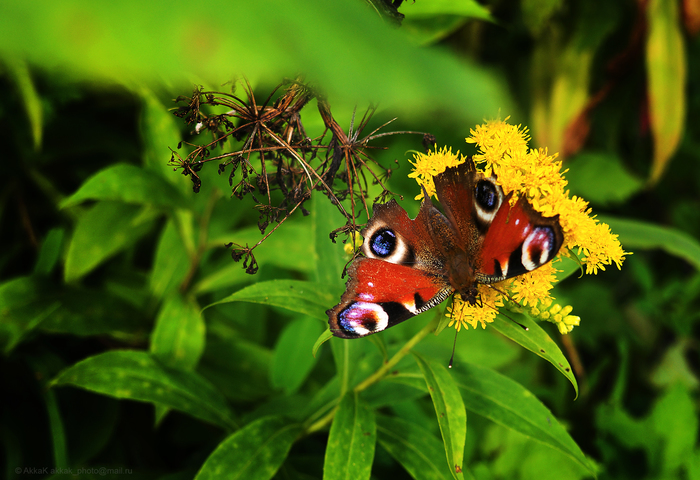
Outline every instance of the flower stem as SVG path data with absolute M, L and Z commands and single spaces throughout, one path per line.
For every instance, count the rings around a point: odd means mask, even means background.
M 359 384 L 353 389 L 357 394 L 380 380 L 401 360 L 411 351 L 411 349 L 436 328 L 440 317 L 440 311 L 438 310 L 432 321 L 417 333 L 387 362 L 379 368 L 376 372 Z
M 358 393 L 366 389 L 379 381 L 423 339 L 430 333 L 434 331 L 437 326 L 441 316 L 438 310 L 433 320 L 417 333 L 387 362 L 376 371 L 353 389 L 353 393 Z M 338 407 L 337 405 L 324 416 L 305 429 L 304 434 L 309 434 L 322 429 L 333 420 Z M 338 401 L 341 401 L 339 396 Z

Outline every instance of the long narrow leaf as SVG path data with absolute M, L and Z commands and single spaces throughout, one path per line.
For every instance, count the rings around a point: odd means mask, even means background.
M 467 363 L 461 363 L 454 373 L 455 379 L 462 392 L 466 408 L 499 424 L 517 431 L 535 440 L 545 444 L 559 451 L 573 459 L 594 474 L 594 470 L 579 447 L 547 408 L 529 391 L 517 383 L 493 370 Z
M 401 419 L 384 416 L 379 416 L 377 420 L 378 442 L 395 460 L 401 464 L 414 479 L 429 480 L 442 480 L 452 477 L 443 459 L 444 455 L 444 449 L 442 443 L 429 431 L 418 425 Z
M 651 183 L 658 181 L 679 144 L 683 133 L 686 109 L 686 81 L 687 73 L 685 49 L 678 2 L 662 0 L 650 0 L 647 9 L 647 20 L 649 31 L 646 46 L 646 55 L 650 125 L 654 140 L 654 151 L 653 166 L 650 178 Z
M 447 462 L 453 477 L 458 480 L 464 478 L 462 473 L 464 448 L 466 439 L 467 418 L 463 400 L 458 388 L 449 372 L 441 364 L 430 362 L 414 352 L 414 355 L 423 374 L 435 408 L 438 421 L 446 452 Z
M 351 392 L 344 396 L 335 415 L 331 428 L 325 456 L 323 480 L 369 480 L 371 473 L 376 441 L 376 425 L 374 413 L 370 408 L 361 401 L 355 393 Z
M 262 282 L 246 287 L 227 297 L 206 307 L 207 308 L 215 305 L 239 301 L 249 302 L 276 306 L 326 321 L 327 317 L 325 312 L 333 303 L 333 296 L 323 286 L 316 283 L 296 280 L 271 280 L 273 281 Z
M 267 480 L 273 477 L 286 458 L 289 451 L 300 430 L 300 426 L 296 424 L 291 424 L 285 419 L 278 417 L 263 417 L 248 425 L 223 441 L 207 459 L 195 478 L 197 480 L 216 480 L 220 479 L 233 480 Z
M 621 243 L 625 248 L 642 249 L 660 248 L 669 253 L 685 260 L 700 271 L 700 242 L 692 236 L 680 230 L 670 227 L 632 219 L 600 215 L 599 220 L 610 225 L 611 229 L 618 235 Z
M 529 329 L 527 331 L 509 319 L 503 319 L 499 314 L 491 325 L 496 330 L 503 335 L 548 361 L 570 381 L 575 390 L 576 398 L 578 395 L 578 384 L 568 361 L 558 346 L 541 327 L 526 315 L 518 315 L 516 320 Z M 508 315 L 517 315 L 512 312 Z
M 148 170 L 130 164 L 117 164 L 100 171 L 85 181 L 75 193 L 61 202 L 60 207 L 65 208 L 75 205 L 87 200 L 115 200 L 127 203 L 153 205 L 169 208 L 176 207 L 186 207 L 185 199 L 172 184 L 159 175 Z
M 110 351 L 86 359 L 66 369 L 52 381 L 52 386 L 71 385 L 117 398 L 149 402 L 164 405 L 183 412 L 210 423 L 228 428 L 235 428 L 230 410 L 222 394 L 203 378 L 196 373 L 177 370 L 166 367 L 146 352 L 134 351 Z

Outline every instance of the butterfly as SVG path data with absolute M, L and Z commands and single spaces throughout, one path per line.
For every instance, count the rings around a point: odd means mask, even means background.
M 394 200 L 384 204 L 375 204 L 372 217 L 361 232 L 364 239 L 361 256 L 357 257 L 348 269 L 349 279 L 339 304 L 327 311 L 331 333 L 340 338 L 358 338 L 382 331 L 438 305 L 455 292 L 470 305 L 479 305 L 478 284 L 492 284 L 532 271 L 553 259 L 563 243 L 563 234 L 558 215 L 546 217 L 535 210 L 525 197 L 521 196 L 514 205 L 509 204 L 513 193 L 505 195 L 495 176 L 486 177 L 476 169 L 470 157 L 466 162 L 447 169 L 434 177 L 436 193 L 445 214 L 437 209 L 425 192 L 417 217 L 411 220 L 405 210 Z

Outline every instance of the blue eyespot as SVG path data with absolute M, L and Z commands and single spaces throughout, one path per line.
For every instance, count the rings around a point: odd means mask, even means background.
M 491 211 L 498 206 L 498 195 L 495 186 L 490 182 L 481 179 L 476 186 L 475 199 L 478 205 L 483 209 L 487 211 Z
M 371 238 L 369 246 L 372 253 L 379 257 L 386 257 L 392 254 L 395 250 L 397 241 L 396 236 L 391 230 L 385 229 L 377 231 Z

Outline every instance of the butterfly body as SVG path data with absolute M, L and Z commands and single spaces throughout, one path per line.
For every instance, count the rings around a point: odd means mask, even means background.
M 357 338 L 381 331 L 436 306 L 456 291 L 464 301 L 473 305 L 478 303 L 478 285 L 495 283 L 532 270 L 551 260 L 557 253 L 563 241 L 563 233 L 557 217 L 543 217 L 522 196 L 514 205 L 510 205 L 511 194 L 505 195 L 494 177 L 486 178 L 476 170 L 472 160 L 455 167 L 451 167 L 434 177 L 437 195 L 445 214 L 435 207 L 426 194 L 417 217 L 411 221 L 404 209 L 393 200 L 385 204 L 375 204 L 373 215 L 361 233 L 365 240 L 362 247 L 363 257 L 356 258 L 348 270 L 349 279 L 340 303 L 327 312 L 332 333 L 340 338 Z

